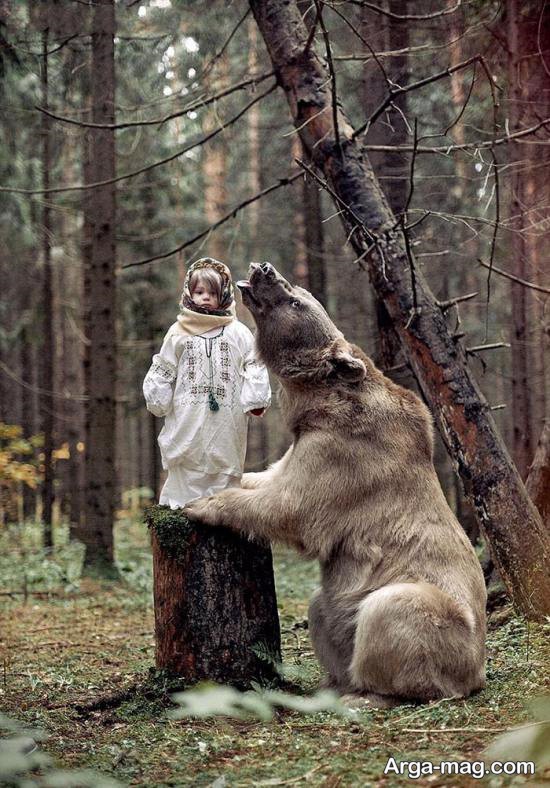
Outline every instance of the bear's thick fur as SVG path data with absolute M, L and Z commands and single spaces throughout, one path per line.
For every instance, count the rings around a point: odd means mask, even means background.
M 295 440 L 285 456 L 263 473 L 245 474 L 241 489 L 232 489 L 187 505 L 185 512 L 190 517 L 210 525 L 224 526 L 266 539 L 283 541 L 320 562 L 322 585 L 311 601 L 308 624 L 315 651 L 330 684 L 343 694 L 365 695 L 379 706 L 410 700 L 427 701 L 445 697 L 463 697 L 484 686 L 486 592 L 482 572 L 473 548 L 446 502 L 434 469 L 432 457 L 433 434 L 430 413 L 417 396 L 388 380 L 359 348 L 348 343 L 321 306 L 307 291 L 290 285 L 269 263 L 252 265 L 249 281 L 240 283 L 244 301 L 257 322 L 257 345 L 263 360 L 282 383 L 282 407 Z

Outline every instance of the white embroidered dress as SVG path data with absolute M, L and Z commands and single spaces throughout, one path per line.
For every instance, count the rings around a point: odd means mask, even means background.
M 239 486 L 244 466 L 247 438 L 248 411 L 269 406 L 271 394 L 267 370 L 255 357 L 254 336 L 246 326 L 236 319 L 226 325 L 195 336 L 187 335 L 176 321 L 168 330 L 159 353 L 153 356 L 152 364 L 142 385 L 148 411 L 166 419 L 158 438 L 163 466 L 169 473 L 158 502 L 176 509 L 197 498 L 209 495 L 231 486 Z M 210 389 L 220 409 L 213 412 L 208 405 Z

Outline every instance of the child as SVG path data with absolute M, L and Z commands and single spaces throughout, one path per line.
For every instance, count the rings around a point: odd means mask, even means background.
M 152 364 L 144 380 L 143 389 L 148 411 L 166 419 L 158 438 L 164 468 L 168 470 L 168 477 L 161 493 L 159 503 L 175 508 L 182 507 L 192 500 L 213 494 L 229 487 L 239 487 L 244 465 L 247 437 L 247 412 L 260 416 L 269 405 L 271 394 L 267 370 L 255 357 L 253 334 L 236 317 L 230 270 L 224 264 L 211 258 L 202 258 L 190 267 L 186 277 L 177 321 L 168 330 L 159 353 L 153 357 Z

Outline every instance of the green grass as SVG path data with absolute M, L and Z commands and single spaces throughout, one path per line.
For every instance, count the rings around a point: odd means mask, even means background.
M 488 633 L 488 686 L 473 698 L 421 707 L 406 706 L 389 711 L 363 710 L 350 720 L 325 712 L 305 716 L 281 710 L 270 723 L 227 719 L 175 720 L 168 718 L 166 698 L 151 698 L 138 691 L 117 707 L 83 713 L 80 708 L 100 697 L 151 681 L 149 670 L 154 663 L 151 562 L 146 527 L 127 518 L 117 527 L 117 561 L 123 580 L 115 584 L 79 577 L 81 552 L 64 544 L 64 532 L 57 534 L 59 546 L 50 558 L 39 551 L 36 525 L 0 535 L 0 582 L 3 591 L 21 592 L 12 597 L 1 596 L 0 659 L 0 708 L 28 726 L 44 728 L 49 734 L 42 747 L 64 768 L 91 768 L 128 784 L 148 786 L 208 786 L 218 780 L 217 786 L 288 785 L 337 786 L 404 785 L 404 777 L 382 776 L 388 758 L 438 762 L 442 759 L 477 760 L 484 748 L 504 730 L 529 720 L 528 700 L 549 692 L 550 627 L 530 624 L 514 616 Z M 321 678 L 306 629 L 308 600 L 319 579 L 316 563 L 302 561 L 292 552 L 278 549 L 274 555 L 285 667 L 289 677 L 303 693 L 313 692 Z M 451 782 L 419 779 L 417 785 L 472 785 L 466 778 L 452 778 Z M 488 785 L 522 784 L 523 778 L 506 782 L 494 777 Z

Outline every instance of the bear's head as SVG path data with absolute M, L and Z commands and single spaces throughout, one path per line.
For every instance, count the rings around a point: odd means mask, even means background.
M 262 358 L 271 371 L 284 380 L 318 383 L 325 381 L 343 381 L 356 384 L 366 376 L 366 367 L 362 360 L 352 354 L 351 347 L 334 324 L 323 307 L 307 290 L 289 284 L 269 262 L 260 264 L 252 263 L 249 270 L 249 279 L 237 282 L 245 305 L 253 315 L 257 328 L 257 345 Z

